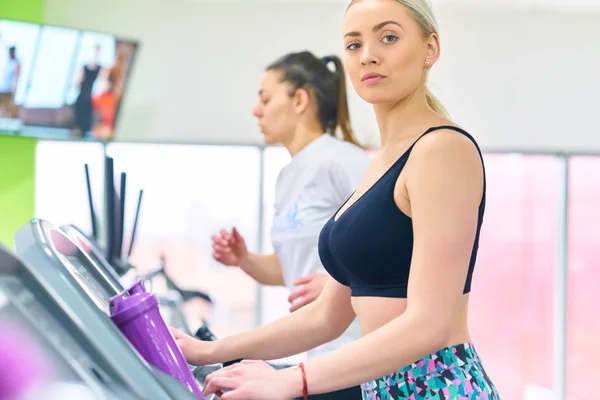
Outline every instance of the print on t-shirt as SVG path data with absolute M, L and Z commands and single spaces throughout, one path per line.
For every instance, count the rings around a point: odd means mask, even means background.
M 295 233 L 299 232 L 304 225 L 303 219 L 299 217 L 299 204 L 302 200 L 302 196 L 303 195 L 299 194 L 293 204 L 287 212 L 283 214 L 278 211 L 275 212 L 273 220 L 272 234 L 289 233 Z

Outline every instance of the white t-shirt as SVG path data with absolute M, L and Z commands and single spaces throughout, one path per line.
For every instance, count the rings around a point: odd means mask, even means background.
M 285 285 L 291 290 L 297 289 L 293 284 L 297 279 L 313 273 L 326 273 L 318 254 L 318 237 L 323 226 L 351 195 L 356 189 L 365 174 L 370 162 L 367 152 L 356 146 L 327 134 L 323 134 L 295 155 L 289 164 L 282 169 L 276 181 L 275 200 L 275 212 L 272 226 L 271 237 L 274 249 L 282 267 Z M 306 353 L 309 359 L 321 354 L 335 350 L 359 338 L 361 333 L 356 319 L 346 332 L 339 338 Z

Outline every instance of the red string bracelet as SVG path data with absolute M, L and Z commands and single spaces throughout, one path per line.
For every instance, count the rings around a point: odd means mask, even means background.
M 304 366 L 304 363 L 300 363 L 299 366 L 301 370 L 302 374 L 303 388 L 303 396 L 304 400 L 308 400 L 308 396 L 307 381 L 306 374 Z

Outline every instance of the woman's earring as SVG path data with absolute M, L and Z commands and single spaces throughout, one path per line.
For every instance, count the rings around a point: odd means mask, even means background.
M 426 59 L 425 62 L 425 66 L 428 67 L 429 67 L 430 63 L 429 60 Z

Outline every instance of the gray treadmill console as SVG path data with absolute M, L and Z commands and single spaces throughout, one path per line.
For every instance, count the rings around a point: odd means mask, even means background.
M 71 239 L 90 259 L 96 268 L 92 271 L 88 272 L 91 274 L 102 284 L 107 292 L 116 294 L 121 292 L 124 288 L 118 275 L 114 269 L 100 252 L 96 244 L 91 241 L 83 232 L 73 225 L 66 225 L 61 228 Z
M 126 387 L 142 398 L 157 400 L 185 399 L 196 400 L 195 396 L 174 379 L 148 364 L 139 354 L 111 321 L 108 315 L 109 310 L 108 301 L 109 295 L 89 272 L 95 269 L 86 255 L 61 229 L 45 220 L 34 219 L 18 231 L 15 236 L 15 245 L 18 256 L 23 260 L 33 279 L 45 287 L 53 299 L 77 322 L 77 326 L 81 333 L 106 360 Z
M 102 290 L 99 292 L 115 295 L 122 292 L 125 288 L 121 283 L 120 278 L 114 269 L 104 257 L 98 248 L 96 243 L 90 240 L 80 229 L 73 225 L 65 225 L 60 228 L 89 258 L 91 262 L 88 269 L 93 267 L 97 270 L 91 273 L 84 271 L 85 276 L 93 275 L 95 282 L 95 286 L 101 286 Z M 181 310 L 183 303 L 182 297 L 178 292 L 172 291 L 170 293 L 157 295 L 161 312 L 168 324 L 177 328 L 190 335 L 194 334 L 190 330 L 185 316 Z M 221 364 L 216 364 L 207 366 L 190 366 L 198 382 L 202 385 L 208 373 L 221 368 Z M 218 398 L 214 395 L 212 399 Z
M 133 268 L 124 277 L 120 278 L 114 269 L 104 257 L 94 242 L 90 241 L 84 233 L 76 227 L 72 225 L 66 225 L 61 228 L 70 238 L 87 256 L 91 262 L 85 269 L 84 273 L 86 277 L 93 279 L 93 285 L 101 287 L 96 293 L 108 296 L 106 302 L 111 297 L 123 291 L 127 287 L 131 286 L 138 279 Z M 179 292 L 171 291 L 170 293 L 157 295 L 161 312 L 167 323 L 191 335 L 192 333 L 185 316 L 182 311 L 183 299 Z M 133 282 L 131 282 L 126 286 L 121 282 L 121 278 L 127 280 L 133 278 Z
M 0 325 L 13 327 L 18 330 L 19 334 L 31 341 L 41 353 L 42 362 L 52 371 L 50 382 L 42 387 L 46 398 L 51 398 L 50 393 L 58 399 L 76 393 L 79 399 L 113 399 L 134 400 L 138 398 L 129 393 L 103 360 L 96 359 L 87 351 L 89 344 L 82 337 L 77 335 L 77 330 L 74 324 L 59 306 L 50 299 L 41 287 L 26 284 L 34 281 L 26 279 L 27 273 L 23 264 L 9 251 L 0 244 Z

